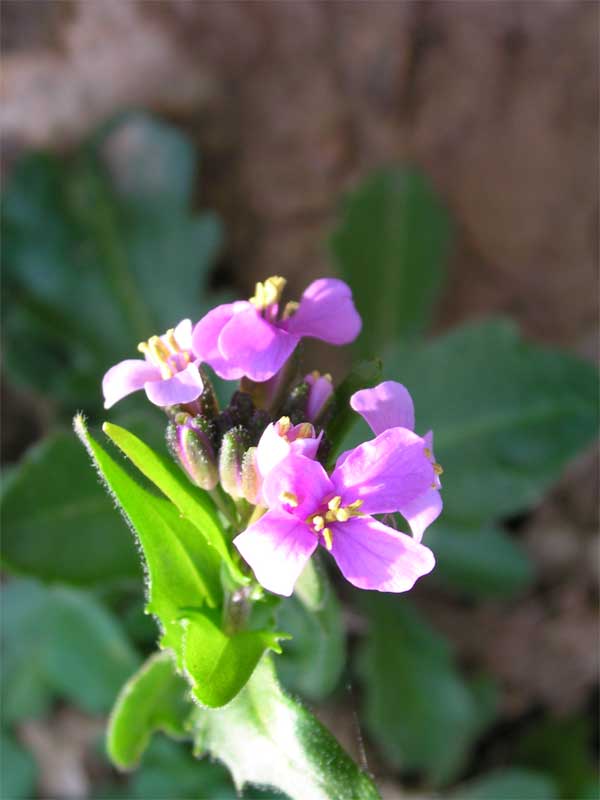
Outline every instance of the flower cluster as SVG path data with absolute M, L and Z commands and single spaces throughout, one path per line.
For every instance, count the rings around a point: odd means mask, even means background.
M 407 388 L 391 380 L 356 392 L 350 399 L 351 408 L 365 419 L 374 434 L 372 439 L 340 455 L 330 473 L 323 466 L 331 448 L 326 432 L 333 408 L 334 391 L 331 376 L 313 372 L 298 376 L 296 361 L 290 358 L 304 336 L 339 345 L 354 341 L 362 326 L 348 286 L 338 279 L 320 279 L 308 286 L 299 302 L 280 303 L 286 280 L 274 276 L 257 285 L 251 300 L 217 306 L 194 326 L 186 319 L 162 336 L 154 336 L 138 346 L 145 359 L 126 360 L 109 369 L 102 382 L 106 409 L 132 392 L 143 388 L 151 402 L 164 408 L 168 416 L 167 441 L 172 453 L 194 484 L 211 493 L 232 527 L 233 543 L 264 589 L 288 596 L 312 554 L 320 545 L 331 554 L 345 578 L 359 588 L 390 592 L 404 592 L 435 566 L 432 552 L 420 542 L 424 532 L 441 512 L 440 467 L 435 461 L 431 431 L 422 437 L 414 432 L 414 408 Z M 203 365 L 209 365 L 223 380 L 242 381 L 226 409 L 220 410 Z M 398 514 L 407 522 L 412 535 L 397 530 Z

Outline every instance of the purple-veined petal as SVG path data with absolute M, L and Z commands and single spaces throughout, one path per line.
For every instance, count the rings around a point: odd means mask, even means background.
M 144 384 L 145 391 L 150 401 L 156 405 L 161 407 L 192 402 L 199 397 L 203 390 L 203 382 L 198 370 L 198 362 L 193 362 L 169 379 L 152 381 Z
M 219 376 L 226 380 L 236 380 L 244 376 L 244 371 L 235 365 L 228 362 L 219 349 L 218 343 L 220 334 L 224 327 L 232 318 L 236 314 L 251 308 L 251 304 L 245 301 L 239 301 L 233 303 L 223 304 L 208 312 L 195 326 L 192 333 L 192 348 L 195 355 L 201 361 L 210 365 Z
M 332 523 L 332 555 L 345 578 L 357 588 L 387 592 L 403 592 L 412 588 L 417 579 L 431 571 L 436 564 L 432 551 L 415 541 L 412 537 L 394 530 L 368 516 L 352 518 L 345 523 Z
M 299 342 L 299 338 L 289 333 L 263 318 L 252 305 L 248 304 L 249 308 L 233 316 L 224 326 L 219 336 L 218 343 L 219 350 L 228 363 L 233 364 L 245 375 L 256 382 L 264 382 L 277 373 L 288 359 Z
M 160 370 L 145 360 L 137 359 L 128 359 L 117 364 L 108 370 L 104 376 L 102 383 L 102 388 L 105 402 L 104 406 L 107 410 L 124 397 L 143 388 L 147 382 L 160 379 Z
M 344 282 L 338 279 L 324 278 L 312 282 L 304 292 L 297 310 L 291 317 L 282 323 L 287 331 L 301 337 L 305 336 L 320 339 L 334 345 L 346 344 L 354 340 L 358 335 L 362 326 L 361 319 L 354 305 L 350 287 Z
M 350 404 L 354 411 L 360 414 L 370 426 L 376 436 L 389 428 L 398 427 L 414 430 L 415 420 L 413 401 L 407 389 L 400 383 L 393 381 L 386 381 L 373 388 L 360 390 L 353 394 L 350 399 Z
M 416 541 L 420 542 L 426 529 L 434 522 L 441 513 L 443 505 L 440 493 L 437 488 L 430 488 L 424 494 L 420 495 L 409 503 L 399 508 L 400 512 L 410 525 L 413 536 Z
M 431 488 L 435 476 L 432 463 L 425 455 L 425 440 L 405 428 L 392 428 L 381 433 L 374 439 L 356 447 L 350 453 L 344 454 L 344 461 L 336 466 L 331 478 L 336 488 L 336 493 L 341 495 L 345 504 L 360 498 L 363 502 L 360 510 L 366 514 L 389 513 L 397 511 Z
M 250 566 L 260 584 L 269 591 L 286 596 L 290 596 L 297 580 L 318 543 L 317 537 L 304 522 L 289 514 L 281 511 L 268 511 L 265 515 L 235 538 L 234 543 L 244 559 Z
M 190 319 L 184 319 L 174 328 L 174 336 L 177 343 L 182 350 L 188 351 L 192 351 L 192 323 Z
M 313 460 L 301 455 L 297 455 L 292 452 L 269 473 L 263 485 L 263 497 L 269 508 L 285 509 L 298 518 L 304 520 L 318 509 L 324 499 L 332 497 L 334 493 L 332 484 L 322 465 Z M 286 499 L 290 497 L 295 498 L 295 505 Z
M 310 374 L 305 377 L 305 382 L 310 385 L 306 413 L 307 419 L 312 422 L 316 419 L 333 393 L 333 386 L 330 378 L 323 376 L 316 377 Z

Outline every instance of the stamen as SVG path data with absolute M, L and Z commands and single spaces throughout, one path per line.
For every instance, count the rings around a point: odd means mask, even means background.
M 317 515 L 312 518 L 312 524 L 314 529 L 318 532 L 322 531 L 325 527 L 325 521 L 322 515 Z
M 285 416 L 280 418 L 277 424 L 278 428 L 279 435 L 285 436 L 289 430 L 291 426 L 291 421 L 289 417 Z
M 434 471 L 437 476 L 442 475 L 444 471 L 441 465 L 437 463 L 434 463 L 433 466 Z
M 280 494 L 279 499 L 282 503 L 285 503 L 295 509 L 298 505 L 298 500 L 297 495 L 291 492 L 285 491 Z
M 432 453 L 431 449 L 427 447 L 424 448 L 424 453 L 427 458 L 430 459 L 431 459 L 433 454 Z
M 263 310 L 276 303 L 278 303 L 284 288 L 287 282 L 285 278 L 278 276 L 273 276 L 262 282 L 256 283 L 254 296 L 250 298 L 250 302 L 259 310 Z
M 297 430 L 296 435 L 296 439 L 313 438 L 315 434 L 314 426 L 309 422 L 301 423 Z
M 332 511 L 336 511 L 340 508 L 341 502 L 341 496 L 334 496 L 328 503 L 328 508 Z
M 347 508 L 352 510 L 355 511 L 361 507 L 363 505 L 364 501 L 362 499 L 358 499 L 353 502 L 349 504 L 348 504 Z
M 169 349 L 159 336 L 152 336 L 147 342 L 143 342 L 138 345 L 138 350 L 148 357 L 151 362 L 155 366 L 160 369 L 162 379 L 172 378 L 173 373 L 167 361 L 171 354 Z
M 328 551 L 331 551 L 333 542 L 332 532 L 330 528 L 327 527 L 322 530 L 322 535 L 324 540 L 325 546 Z
M 288 301 L 285 306 L 282 315 L 282 319 L 287 319 L 293 315 L 297 311 L 299 307 L 299 303 L 295 301 Z
M 173 353 L 177 353 L 181 352 L 181 348 L 179 346 L 175 337 L 174 329 L 169 329 L 164 336 L 164 340 L 166 340 L 166 344 L 170 347 Z
M 347 508 L 341 508 L 335 512 L 336 520 L 340 522 L 344 522 L 348 520 L 351 516 L 351 511 Z

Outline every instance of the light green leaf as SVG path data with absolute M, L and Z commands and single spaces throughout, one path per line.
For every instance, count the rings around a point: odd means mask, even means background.
M 397 353 L 388 364 L 390 375 L 404 383 L 413 396 L 417 418 L 417 432 L 433 429 L 436 459 L 443 465 L 444 520 L 478 523 L 516 513 L 539 501 L 544 492 L 560 475 L 566 463 L 594 439 L 598 432 L 597 371 L 592 365 L 567 354 L 524 342 L 511 322 L 491 321 L 469 325 L 431 343 Z
M 492 526 L 468 527 L 446 523 L 444 515 L 427 533 L 426 542 L 436 556 L 436 567 L 433 577 L 478 597 L 509 596 L 526 588 L 531 584 L 534 576 L 533 563 L 517 541 L 500 528 Z
M 543 774 L 521 769 L 505 769 L 495 771 L 464 784 L 450 796 L 456 800 L 558 800 L 558 794 L 552 780 Z
M 341 223 L 331 239 L 332 250 L 342 275 L 352 287 L 357 307 L 363 318 L 363 329 L 357 344 L 362 354 L 371 355 L 380 353 L 388 343 L 401 339 L 411 339 L 424 330 L 429 322 L 444 280 L 444 267 L 448 251 L 450 228 L 448 216 L 422 174 L 412 169 L 395 168 L 376 173 L 367 178 L 345 201 Z
M 434 784 L 444 784 L 459 772 L 482 725 L 482 719 L 474 694 L 459 674 L 445 640 L 429 627 L 402 597 L 369 597 L 364 602 L 370 619 L 370 634 L 361 646 L 358 665 L 365 692 L 364 718 L 367 728 L 389 761 L 404 769 L 424 770 Z
M 266 630 L 254 631 L 247 630 L 229 634 L 223 631 L 216 621 L 205 614 L 196 612 L 184 621 L 183 658 L 185 672 L 191 683 L 194 696 L 204 705 L 213 708 L 225 705 L 237 695 L 247 682 L 265 651 L 270 649 L 280 654 L 279 638 L 288 638 L 286 634 L 275 633 Z
M 162 491 L 176 507 L 184 519 L 189 520 L 203 536 L 208 544 L 214 549 L 228 566 L 231 572 L 241 583 L 248 581 L 234 564 L 224 539 L 213 502 L 205 492 L 191 484 L 188 479 L 174 463 L 156 453 L 142 441 L 125 429 L 110 423 L 104 423 L 103 430 L 106 434 L 125 454 L 140 471 Z
M 275 787 L 296 800 L 374 800 L 380 797 L 370 778 L 358 768 L 331 735 L 306 709 L 286 695 L 278 685 L 271 659 L 264 658 L 246 686 L 232 702 L 221 709 L 196 710 L 195 735 L 197 755 L 207 752 L 227 765 L 239 790 L 248 782 Z
M 104 493 L 72 433 L 56 432 L 31 449 L 4 485 L 2 500 L 3 533 L 2 538 L 2 564 L 9 570 L 51 581 L 61 581 L 77 585 L 94 585 L 113 580 L 142 577 L 138 558 L 133 542 L 114 513 L 110 500 Z
M 282 655 L 276 660 L 277 673 L 285 687 L 314 701 L 322 700 L 336 688 L 345 664 L 345 630 L 340 606 L 324 574 L 312 564 L 317 560 L 313 557 L 310 570 L 306 568 L 296 585 L 294 596 L 283 600 L 278 610 L 278 625 L 291 634 L 291 641 L 284 643 Z
M 2 630 L 3 669 L 2 674 L 3 716 L 6 721 L 14 721 L 44 713 L 51 699 L 57 695 L 68 699 L 90 713 L 103 713 L 111 706 L 115 694 L 124 680 L 137 666 L 138 660 L 116 619 L 89 595 L 81 591 L 63 588 L 49 588 L 32 581 L 13 580 L 2 589 L 3 625 Z
M 148 610 L 159 618 L 167 635 L 166 647 L 175 644 L 169 634 L 182 615 L 180 609 L 184 607 L 195 607 L 202 604 L 217 605 L 220 599 L 220 560 L 217 553 L 198 533 L 198 529 L 187 520 L 180 517 L 175 508 L 169 501 L 154 496 L 137 484 L 100 446 L 88 433 L 81 417 L 75 417 L 75 430 L 92 458 L 103 479 L 136 533 L 146 561 L 148 576 Z
M 4 733 L 0 733 L 0 750 L 2 765 L 0 772 L 0 796 L 6 800 L 23 800 L 34 796 L 37 773 L 36 765 L 32 755 L 17 744 L 12 737 Z
M 161 652 L 150 657 L 122 688 L 111 714 L 107 734 L 107 749 L 112 762 L 122 770 L 136 766 L 155 732 L 162 731 L 175 738 L 186 737 L 186 724 L 192 709 L 188 683 L 176 672 L 175 663 L 171 653 Z

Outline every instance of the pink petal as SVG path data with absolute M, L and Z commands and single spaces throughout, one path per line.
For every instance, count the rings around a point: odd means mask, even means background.
M 291 449 L 290 444 L 287 440 L 278 433 L 276 423 L 271 423 L 265 429 L 258 443 L 256 453 L 256 463 L 259 471 L 262 477 L 266 477 L 273 468 L 289 454 Z
M 304 292 L 298 309 L 289 319 L 282 323 L 287 331 L 299 337 L 307 336 L 316 338 L 338 346 L 352 341 L 358 336 L 362 326 L 361 319 L 354 305 L 350 288 L 345 282 L 337 279 L 327 278 L 317 280 L 310 284 Z
M 353 394 L 350 400 L 351 407 L 364 418 L 376 436 L 389 428 L 398 427 L 414 430 L 415 421 L 413 401 L 407 389 L 400 383 L 393 381 L 386 381 L 373 388 L 361 390 Z
M 218 344 L 219 336 L 224 327 L 236 313 L 252 308 L 251 304 L 245 301 L 241 301 L 233 303 L 220 305 L 206 314 L 195 326 L 192 333 L 192 348 L 195 355 L 201 361 L 210 365 L 220 377 L 226 380 L 236 380 L 244 376 L 244 371 L 238 367 L 228 362 L 219 349 Z
M 416 498 L 411 502 L 400 507 L 399 510 L 409 524 L 414 537 L 417 542 L 420 542 L 426 529 L 437 519 L 441 512 L 443 507 L 441 495 L 437 488 L 431 488 L 423 494 Z
M 185 369 L 168 379 L 161 379 L 145 383 L 144 387 L 149 400 L 156 405 L 161 407 L 192 402 L 199 397 L 203 390 L 203 382 L 198 370 L 197 362 L 188 365 Z
M 192 349 L 192 323 L 190 319 L 184 319 L 174 328 L 174 336 L 177 343 L 182 350 L 191 351 Z
M 426 441 L 409 430 L 402 428 L 390 428 L 373 439 L 355 448 L 349 453 L 343 454 L 343 463 L 339 459 L 331 478 L 338 492 L 346 503 L 359 499 L 364 500 L 360 510 L 366 514 L 389 513 L 397 511 L 431 488 L 435 476 L 432 464 L 425 454 Z
M 263 496 L 267 504 L 271 508 L 283 509 L 292 513 L 299 519 L 304 520 L 310 515 L 315 512 L 325 499 L 330 499 L 334 494 L 334 488 L 327 474 L 320 463 L 301 455 L 297 455 L 292 452 L 269 473 L 263 485 Z M 296 497 L 296 505 L 292 505 L 283 498 L 287 495 Z
M 332 382 L 328 377 L 320 376 L 317 378 L 309 374 L 303 379 L 310 385 L 306 414 L 308 420 L 312 422 L 316 419 L 333 393 L 333 387 Z
M 105 401 L 104 406 L 107 410 L 124 397 L 144 387 L 147 382 L 160 379 L 160 372 L 158 368 L 141 359 L 128 359 L 117 364 L 108 370 L 104 376 L 102 383 L 102 388 Z
M 233 364 L 245 375 L 256 382 L 264 382 L 277 373 L 292 353 L 300 339 L 264 319 L 252 305 L 248 303 L 249 308 L 231 317 L 220 333 L 218 341 L 219 350 L 228 363 Z
M 286 596 L 292 595 L 295 583 L 318 544 L 317 536 L 312 533 L 306 524 L 290 514 L 279 511 L 269 511 L 255 523 L 236 537 L 234 543 L 244 559 L 252 568 L 259 583 L 269 591 Z
M 369 517 L 355 517 L 343 523 L 332 524 L 333 543 L 331 552 L 345 578 L 357 588 L 389 592 L 403 592 L 412 588 L 417 579 L 431 571 L 436 563 L 432 551 L 415 541 L 412 537 L 396 531 Z

